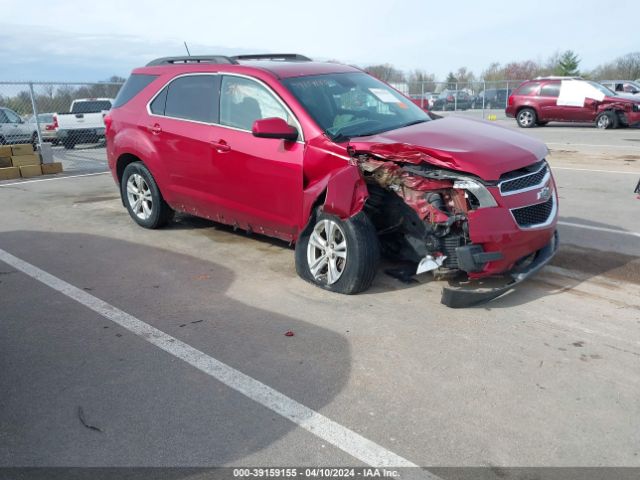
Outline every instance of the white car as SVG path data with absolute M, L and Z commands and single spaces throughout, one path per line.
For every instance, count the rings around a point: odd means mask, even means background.
M 105 134 L 104 116 L 111 109 L 114 100 L 109 98 L 86 98 L 73 100 L 69 113 L 59 113 L 55 115 L 54 122 L 58 124 L 56 132 L 58 141 L 62 143 L 66 149 L 70 149 L 74 148 L 76 144 L 85 143 L 95 143 L 104 140 Z
M 35 124 L 25 123 L 18 114 L 9 108 L 0 107 L 0 144 L 8 144 L 31 143 L 35 145 L 38 140 L 37 132 Z

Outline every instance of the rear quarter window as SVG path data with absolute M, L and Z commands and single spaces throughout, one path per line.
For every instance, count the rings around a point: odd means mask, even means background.
M 560 83 L 558 82 L 552 82 L 554 83 L 549 83 L 544 85 L 541 89 L 540 92 L 540 96 L 547 97 L 558 97 L 560 92 Z
M 532 82 L 521 86 L 514 92 L 514 95 L 532 95 L 536 93 L 540 85 L 540 84 L 536 82 Z
M 118 92 L 112 108 L 116 108 L 120 107 L 128 102 L 132 99 L 158 77 L 157 75 L 139 74 L 132 74 Z

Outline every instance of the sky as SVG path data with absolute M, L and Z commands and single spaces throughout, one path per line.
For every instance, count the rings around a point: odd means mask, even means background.
M 126 77 L 132 69 L 145 64 L 156 57 L 185 54 L 183 41 L 187 41 L 192 54 L 228 54 L 267 52 L 300 53 L 319 60 L 333 59 L 361 66 L 388 62 L 403 70 L 423 69 L 444 80 L 448 72 L 466 66 L 478 75 L 491 63 L 530 59 L 543 61 L 556 51 L 575 50 L 582 60 L 580 68 L 589 69 L 627 53 L 640 50 L 640 26 L 637 15 L 637 1 L 582 0 L 525 2 L 493 0 L 444 2 L 412 0 L 324 0 L 313 2 L 301 0 L 183 0 L 172 2 L 138 0 L 80 1 L 0 0 L 0 81 L 100 81 L 115 75 Z

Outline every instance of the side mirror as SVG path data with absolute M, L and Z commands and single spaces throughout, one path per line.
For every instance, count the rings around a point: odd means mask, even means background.
M 256 120 L 253 124 L 252 129 L 252 133 L 255 137 L 264 138 L 268 138 L 283 139 L 289 141 L 295 141 L 298 137 L 298 132 L 296 128 L 289 125 L 284 119 L 275 117 Z

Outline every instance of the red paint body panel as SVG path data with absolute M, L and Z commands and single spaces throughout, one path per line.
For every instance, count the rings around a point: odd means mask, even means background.
M 501 174 L 527 166 L 545 157 L 548 151 L 545 145 L 537 140 L 509 129 L 490 124 L 486 122 L 453 117 L 439 119 L 368 137 L 354 138 L 350 142 L 356 151 L 370 151 L 375 154 L 390 158 L 399 158 L 410 163 L 419 163 L 424 161 L 441 167 L 470 173 L 486 180 L 497 180 Z

